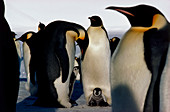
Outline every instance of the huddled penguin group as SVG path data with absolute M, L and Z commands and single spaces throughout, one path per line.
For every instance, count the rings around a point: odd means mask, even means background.
M 96 16 L 89 17 L 90 25 L 87 30 L 82 26 L 76 23 L 59 20 L 51 22 L 46 26 L 40 22 L 37 32 L 30 31 L 25 33 L 18 39 L 13 39 L 16 33 L 12 33 L 4 16 L 4 5 L 3 0 L 0 0 L 0 7 L 0 58 L 0 112 L 15 112 L 19 86 L 19 59 L 21 58 L 21 54 L 18 48 L 17 41 L 22 41 L 24 64 L 27 77 L 26 89 L 31 93 L 29 94 L 36 96 L 37 98 L 33 105 L 35 106 L 54 107 L 61 107 L 70 108 L 77 105 L 76 101 L 72 100 L 71 96 L 73 92 L 74 84 L 76 80 L 80 80 L 82 83 L 86 102 L 88 106 L 112 106 L 112 112 L 168 112 L 170 108 L 170 88 L 169 90 L 170 82 L 170 57 L 169 59 L 170 51 L 169 47 L 170 39 L 170 24 L 162 13 L 154 7 L 147 5 L 139 5 L 131 7 L 118 7 L 112 6 L 105 8 L 120 12 L 127 17 L 132 27 L 126 32 L 122 38 L 115 37 L 109 39 L 107 31 L 104 27 L 101 17 L 94 15 Z M 76 48 L 76 41 L 79 46 L 81 54 L 79 58 L 75 58 Z

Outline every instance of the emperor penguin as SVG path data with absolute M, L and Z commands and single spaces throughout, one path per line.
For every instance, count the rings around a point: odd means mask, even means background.
M 132 27 L 126 32 L 121 41 L 116 52 L 112 58 L 111 63 L 111 76 L 112 98 L 112 103 L 113 111 L 116 112 L 128 111 L 139 112 L 143 111 L 146 112 L 157 112 L 161 109 L 160 105 L 161 97 L 160 91 L 162 74 L 163 69 L 164 69 L 167 58 L 167 53 L 169 45 L 170 40 L 169 27 L 169 23 L 163 14 L 156 8 L 152 6 L 142 4 L 137 6 L 129 7 L 115 7 L 113 6 L 105 8 L 115 10 L 125 15 L 128 19 Z M 166 102 L 168 103 L 164 105 L 168 105 L 170 103 Z
M 82 77 L 83 89 L 84 91 L 87 104 L 88 105 L 90 105 L 90 98 L 92 94 L 93 96 L 93 90 L 96 88 L 100 88 L 102 93 L 101 97 L 102 96 L 106 96 L 104 97 L 102 97 L 105 102 L 109 105 L 111 104 L 110 77 L 110 61 L 111 57 L 109 41 L 107 33 L 103 25 L 101 18 L 98 16 L 91 16 L 93 17 L 89 17 L 91 24 L 87 31 L 89 39 L 89 42 L 85 44 L 87 44 L 86 52 L 85 50 L 84 52 L 84 56 L 82 61 L 81 64 Z M 94 105 L 97 106 L 104 106 L 103 103 L 96 103 L 101 105 Z
M 34 51 L 35 47 L 33 43 L 34 38 L 33 35 L 35 35 L 35 32 L 30 31 L 25 33 L 19 38 L 15 40 L 17 41 L 19 40 L 23 42 L 23 46 L 22 44 L 23 50 L 23 58 L 25 70 L 27 78 L 27 83 L 25 85 L 27 91 L 29 91 L 31 96 L 36 96 L 38 91 L 38 85 L 36 83 L 36 77 L 35 75 L 34 69 L 35 64 L 33 64 L 32 53 Z M 31 75 L 31 74 L 34 74 L 34 75 L 32 75 L 32 78 Z
M 19 65 L 17 52 L 14 41 L 11 34 L 11 30 L 4 16 L 5 10 L 4 0 L 0 0 L 0 112 L 16 112 L 16 104 L 18 95 L 19 85 Z
M 70 92 L 71 90 L 69 89 L 70 85 L 71 75 L 73 71 L 75 54 L 75 41 L 79 39 L 82 40 L 88 36 L 86 30 L 80 25 L 75 23 L 64 21 L 59 20 L 50 23 L 46 26 L 43 32 L 41 32 L 39 42 L 40 43 L 37 47 L 36 54 L 37 52 L 37 69 L 36 76 L 37 74 L 38 92 L 38 98 L 34 104 L 34 105 L 50 107 L 64 107 L 69 108 L 73 106 L 72 101 L 70 101 Z
M 33 55 L 35 50 L 36 44 L 39 44 L 35 42 L 37 42 L 37 39 L 36 38 L 39 33 L 40 32 L 44 30 L 45 26 L 44 24 L 40 22 L 38 26 L 38 32 L 36 33 L 32 31 L 29 31 L 23 34 L 20 38 L 16 39 L 16 43 L 19 40 L 23 42 L 22 46 L 23 48 L 23 57 L 25 69 L 26 74 L 27 78 L 27 83 L 25 85 L 27 91 L 29 91 L 31 96 L 36 96 L 38 91 L 38 86 L 36 82 L 36 78 L 35 65 L 34 61 L 36 61 L 32 55 Z

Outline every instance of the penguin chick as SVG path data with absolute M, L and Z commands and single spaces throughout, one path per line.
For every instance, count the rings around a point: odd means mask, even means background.
M 105 98 L 103 94 L 102 95 L 102 90 L 99 88 L 95 88 L 93 91 L 93 93 L 89 99 L 89 104 L 87 105 L 92 106 L 108 106 L 108 103 L 107 103 Z
M 35 67 L 36 69 L 35 63 L 36 59 L 35 61 L 34 56 L 31 56 L 34 54 L 35 48 L 35 43 L 37 43 L 33 41 L 35 40 L 33 35 L 35 35 L 35 32 L 30 31 L 25 33 L 19 38 L 15 40 L 17 41 L 18 40 L 19 40 L 23 42 L 23 57 L 25 69 L 27 76 L 27 82 L 25 86 L 27 91 L 29 91 L 32 96 L 36 96 L 38 91 L 38 86 L 36 82 Z

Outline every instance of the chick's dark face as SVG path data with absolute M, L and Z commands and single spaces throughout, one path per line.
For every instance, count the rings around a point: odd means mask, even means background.
M 99 96 L 102 95 L 102 90 L 99 88 L 95 88 L 93 91 L 93 95 L 95 96 Z
M 115 6 L 108 7 L 105 9 L 110 9 L 115 10 L 125 15 L 128 19 L 132 27 L 133 26 L 144 27 L 148 27 L 152 26 L 153 20 L 154 15 L 158 14 L 163 15 L 159 10 L 151 6 L 145 5 L 137 5 L 139 6 L 131 7 L 113 7 Z

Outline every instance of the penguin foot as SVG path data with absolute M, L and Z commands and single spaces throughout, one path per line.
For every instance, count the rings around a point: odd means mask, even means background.
M 88 104 L 88 106 L 97 106 L 97 105 L 96 101 L 92 100 L 90 100 Z
M 91 100 L 88 105 L 89 106 L 98 106 L 105 107 L 110 105 L 106 102 L 104 101 L 99 102 L 94 100 Z
M 110 105 L 106 102 L 101 102 L 100 101 L 99 106 L 104 107 L 108 106 Z
M 69 102 L 72 104 L 72 107 L 77 106 L 79 105 L 76 103 L 77 102 L 71 99 L 70 100 Z

